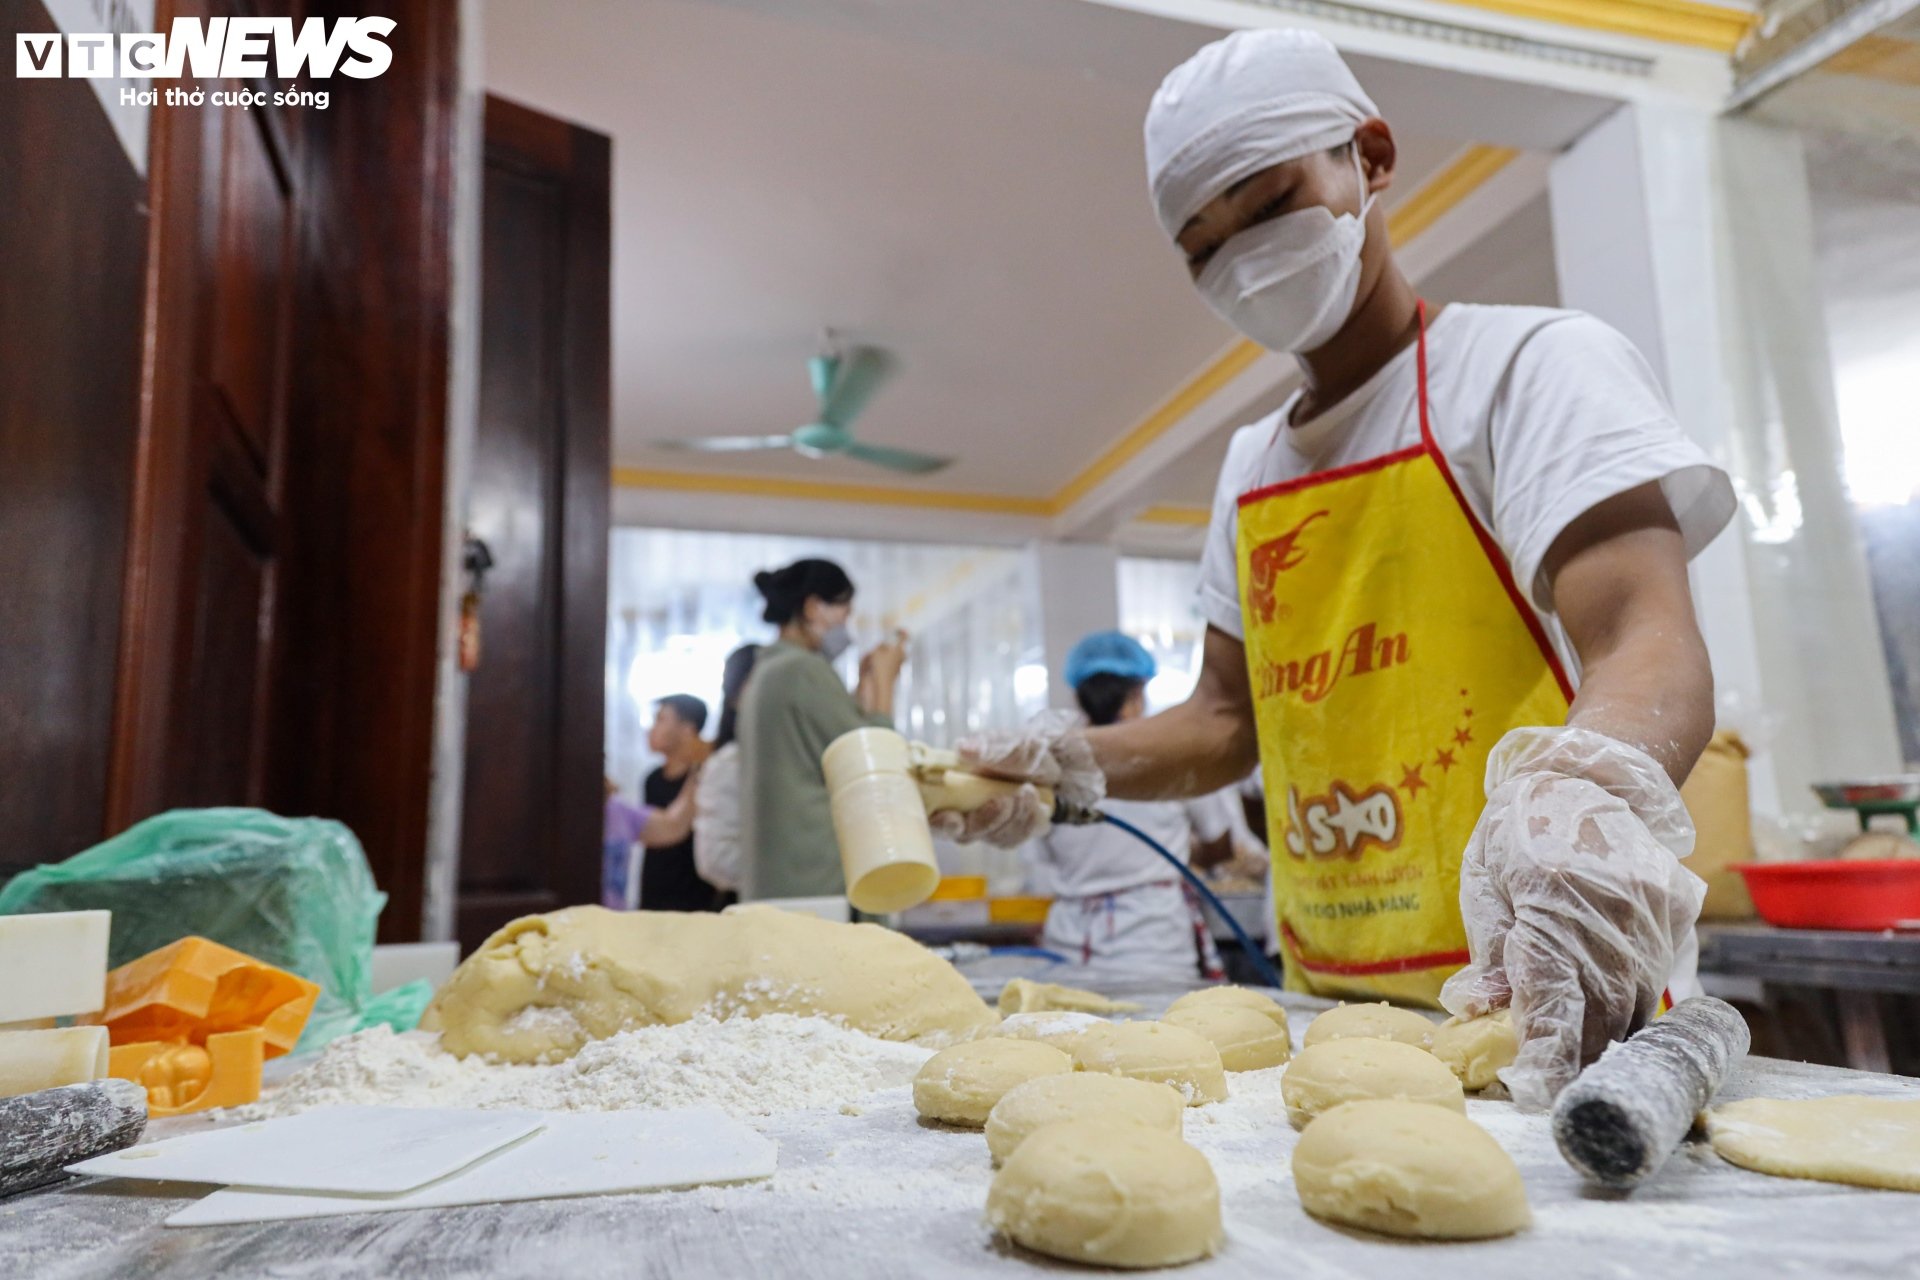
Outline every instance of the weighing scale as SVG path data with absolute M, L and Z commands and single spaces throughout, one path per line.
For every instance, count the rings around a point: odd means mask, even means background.
M 1903 818 L 1908 835 L 1920 837 L 1920 774 L 1907 774 L 1855 781 L 1814 784 L 1813 788 L 1827 807 L 1833 809 L 1850 809 L 1856 812 L 1861 831 L 1870 831 L 1873 817 L 1891 814 Z

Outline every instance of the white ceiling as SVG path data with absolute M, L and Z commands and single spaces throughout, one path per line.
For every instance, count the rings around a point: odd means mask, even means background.
M 1030 496 L 1055 492 L 1232 339 L 1198 300 L 1150 215 L 1139 149 L 1140 115 L 1162 73 L 1218 32 L 1069 0 L 574 0 L 563 7 L 491 0 L 484 15 L 489 90 L 612 134 L 615 160 L 614 404 L 616 465 L 729 471 Z M 803 365 L 823 324 L 896 350 L 903 369 L 858 425 L 863 438 L 959 456 L 948 472 L 913 482 L 848 461 L 810 462 L 784 453 L 712 458 L 651 448 L 663 437 L 784 431 L 806 420 L 812 404 Z M 1468 77 L 1356 59 L 1388 119 L 1446 126 L 1400 133 L 1402 194 L 1471 141 L 1549 146 L 1577 133 L 1605 104 L 1531 89 L 1526 110 Z M 1446 294 L 1551 301 L 1551 256 L 1542 210 L 1491 241 L 1477 269 L 1453 263 Z M 1224 438 L 1165 472 L 1151 500 L 1204 503 Z

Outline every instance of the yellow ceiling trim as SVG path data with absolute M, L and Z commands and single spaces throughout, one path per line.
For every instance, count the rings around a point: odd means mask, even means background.
M 1545 21 L 1669 43 L 1683 44 L 1730 54 L 1759 18 L 1754 11 L 1687 0 L 1450 0 L 1457 4 L 1528 19 Z
M 982 514 L 1050 518 L 1063 514 L 1265 353 L 1257 344 L 1241 340 L 1195 375 L 1060 489 L 1048 497 L 1025 497 L 714 473 L 626 467 L 614 467 L 613 482 L 618 487 L 928 508 Z M 1388 219 L 1389 236 L 1396 246 L 1403 246 L 1428 229 L 1514 159 L 1518 153 L 1508 147 L 1471 146 L 1396 205 Z M 1203 511 L 1199 520 L 1169 519 L 1162 523 L 1206 523 Z
M 1258 345 L 1243 339 L 1182 386 L 1149 415 L 1050 498 L 1049 503 L 1056 515 L 1070 509 L 1073 505 L 1265 353 Z
M 616 487 L 774 498 L 930 508 L 985 514 L 1043 518 L 1053 513 L 1047 499 L 918 489 L 717 473 L 675 471 L 649 468 L 614 467 L 613 482 Z
M 1819 66 L 1818 72 L 1846 75 L 1906 86 L 1920 86 L 1920 43 L 1871 34 L 1863 37 L 1834 55 Z
M 1396 247 L 1404 246 L 1428 229 L 1517 157 L 1519 153 L 1511 148 L 1475 144 L 1467 148 L 1393 208 L 1388 217 L 1389 238 Z
M 1133 518 L 1140 523 L 1196 527 L 1205 527 L 1211 523 L 1211 514 L 1208 508 L 1170 504 L 1157 504 L 1148 507 Z

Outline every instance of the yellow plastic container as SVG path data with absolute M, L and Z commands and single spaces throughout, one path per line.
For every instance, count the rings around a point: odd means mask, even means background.
M 203 1045 L 179 1041 L 144 1041 L 111 1048 L 109 1075 L 141 1084 L 147 1091 L 150 1116 L 165 1117 L 258 1101 L 262 1087 L 263 1031 L 258 1027 L 208 1035 Z
M 949 876 L 941 878 L 928 900 L 939 901 L 972 900 L 987 897 L 988 880 L 983 876 Z
M 168 1116 L 255 1101 L 259 1096 L 262 1062 L 290 1051 L 298 1039 L 319 995 L 319 985 L 202 937 L 188 937 L 112 971 L 107 977 L 106 1008 L 92 1020 L 107 1027 L 111 1044 L 109 1074 L 139 1083 L 148 1090 L 150 1115 Z
M 1051 905 L 1052 898 L 1036 896 L 1009 896 L 991 899 L 989 903 L 989 922 L 1000 924 L 1043 924 Z

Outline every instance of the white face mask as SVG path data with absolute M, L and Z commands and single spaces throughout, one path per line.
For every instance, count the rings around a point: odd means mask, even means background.
M 843 621 L 819 633 L 820 653 L 831 664 L 852 645 L 852 637 L 849 624 Z
M 1198 276 L 1196 285 L 1213 310 L 1247 338 L 1271 350 L 1296 353 L 1314 350 L 1332 338 L 1348 318 L 1355 301 L 1361 273 L 1361 252 L 1366 239 L 1365 219 L 1373 202 L 1355 145 L 1354 162 L 1362 194 L 1361 213 L 1336 215 L 1321 205 L 1282 215 L 1240 232 L 1219 249 Z

